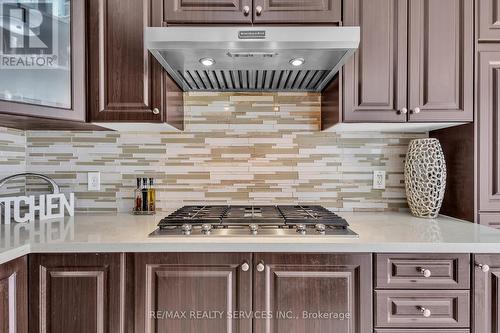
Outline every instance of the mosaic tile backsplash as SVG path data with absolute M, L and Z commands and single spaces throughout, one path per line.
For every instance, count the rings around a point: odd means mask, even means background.
M 0 179 L 10 175 L 19 173 L 26 172 L 26 137 L 24 131 L 4 128 L 0 127 Z M 0 196 L 17 195 L 24 193 L 25 187 L 25 181 L 21 179 L 19 180 L 14 180 L 8 183 L 4 187 L 0 189 Z
M 146 124 L 137 126 L 138 132 L 83 132 L 29 131 L 25 133 L 1 129 L 0 134 L 1 170 L 5 173 L 24 170 L 43 173 L 55 178 L 65 192 L 72 191 L 76 193 L 78 212 L 103 212 L 130 211 L 133 202 L 132 197 L 136 177 L 155 177 L 158 189 L 157 206 L 160 211 L 167 212 L 187 204 L 273 204 L 308 203 L 321 204 L 330 209 L 347 211 L 360 210 L 378 211 L 399 210 L 407 208 L 403 179 L 403 162 L 410 139 L 424 137 L 428 134 L 360 132 L 352 133 L 320 132 L 320 98 L 319 94 L 291 93 L 263 94 L 191 93 L 185 96 L 186 128 L 185 132 L 149 132 Z M 372 175 L 374 170 L 386 170 L 388 187 L 384 190 L 372 190 Z M 101 192 L 87 192 L 87 175 L 89 171 L 101 171 Z

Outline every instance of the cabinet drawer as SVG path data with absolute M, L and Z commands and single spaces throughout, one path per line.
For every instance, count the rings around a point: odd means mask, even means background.
M 470 333 L 470 330 L 466 329 L 451 330 L 447 329 L 415 329 L 408 328 L 396 329 L 389 329 L 383 328 L 381 329 L 377 329 L 376 328 L 375 333 Z
M 469 289 L 470 283 L 470 254 L 378 254 L 376 257 L 376 288 L 383 289 Z
M 414 290 L 410 291 L 400 290 L 379 290 L 375 292 L 376 297 L 375 322 L 375 327 L 407 327 L 422 328 L 426 327 L 437 328 L 443 327 L 450 328 L 464 328 L 469 327 L 470 298 L 468 290 L 446 290 L 442 291 L 432 290 Z M 429 310 L 428 314 L 424 316 L 424 310 Z
M 488 226 L 493 228 L 500 229 L 500 214 L 494 213 L 479 213 L 479 223 L 482 225 Z

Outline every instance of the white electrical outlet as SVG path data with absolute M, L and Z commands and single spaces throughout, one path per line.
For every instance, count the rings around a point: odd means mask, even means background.
M 89 172 L 88 175 L 88 191 L 100 191 L 100 172 Z
M 374 171 L 373 176 L 373 189 L 385 189 L 386 185 L 386 172 L 384 171 Z

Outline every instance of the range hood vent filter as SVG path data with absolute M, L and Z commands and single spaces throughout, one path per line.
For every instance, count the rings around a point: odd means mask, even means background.
M 234 70 L 222 71 L 200 70 L 187 70 L 186 72 L 178 71 L 178 75 L 182 78 L 189 91 L 312 91 L 317 91 L 320 84 L 328 74 L 328 71 L 322 70 L 271 70 L 267 71 L 257 70 Z

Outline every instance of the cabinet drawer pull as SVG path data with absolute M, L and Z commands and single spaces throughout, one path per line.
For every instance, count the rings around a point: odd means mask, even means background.
M 485 273 L 489 271 L 490 269 L 489 265 L 485 264 L 476 263 L 475 266 L 481 269 L 481 271 Z
M 419 114 L 421 111 L 422 110 L 418 107 L 417 107 L 411 112 L 415 114 Z
M 248 16 L 250 12 L 250 7 L 248 6 L 244 6 L 243 8 L 243 12 L 245 16 Z
M 257 271 L 259 272 L 263 272 L 265 270 L 265 266 L 263 262 L 260 262 L 256 267 Z
M 158 115 L 160 112 L 161 111 L 157 108 L 154 108 L 152 111 L 153 114 Z
M 398 112 L 401 114 L 407 114 L 408 113 L 408 109 L 404 107 L 405 108 L 403 108 Z
M 432 273 L 429 269 L 420 268 L 420 271 L 425 278 L 427 278 L 431 277 Z
M 261 15 L 263 11 L 263 7 L 261 6 L 257 6 L 256 8 L 256 12 L 257 16 L 260 16 Z
M 241 265 L 241 269 L 244 273 L 245 272 L 249 271 L 250 267 L 248 263 L 246 262 L 245 262 Z
M 428 309 L 424 307 L 419 307 L 419 309 L 421 312 L 423 316 L 423 317 L 428 318 L 432 315 L 431 310 Z

